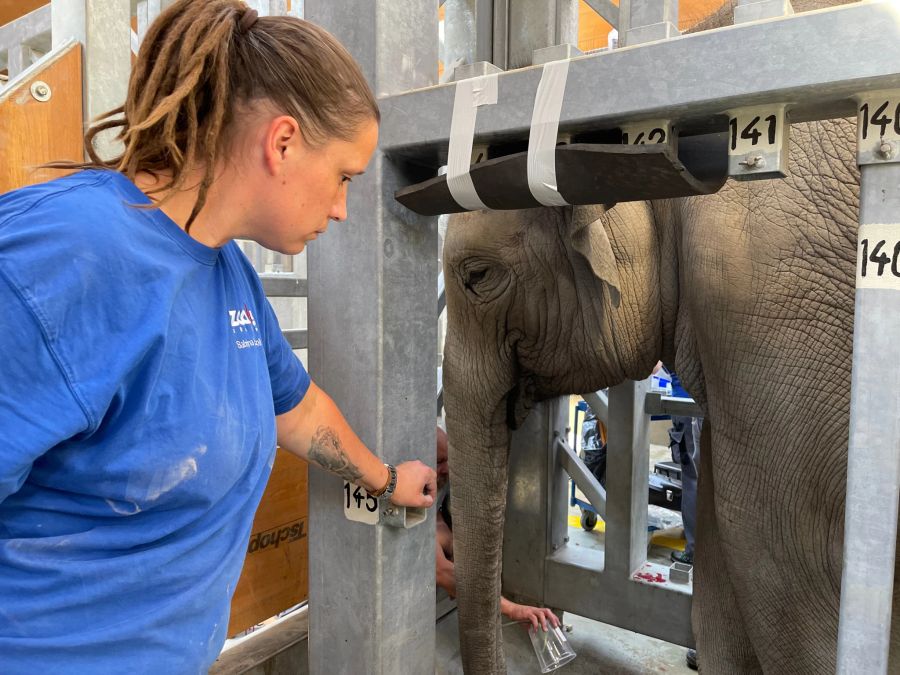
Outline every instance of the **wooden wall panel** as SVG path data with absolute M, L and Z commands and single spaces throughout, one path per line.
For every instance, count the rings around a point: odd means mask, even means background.
M 75 44 L 53 57 L 29 78 L 0 92 L 0 154 L 3 158 L 0 168 L 0 193 L 23 186 L 63 175 L 63 172 L 35 168 L 43 163 L 53 160 L 67 159 L 81 161 L 83 157 L 82 94 L 82 61 L 80 44 Z M 36 81 L 47 83 L 51 92 L 50 99 L 43 103 L 32 96 L 31 85 Z
M 233 636 L 307 599 L 308 594 L 308 466 L 306 462 L 278 448 L 272 473 L 254 520 L 243 570 L 232 602 L 228 636 Z

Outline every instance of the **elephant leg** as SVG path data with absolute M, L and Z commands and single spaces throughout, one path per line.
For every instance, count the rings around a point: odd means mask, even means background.
M 692 623 L 701 671 L 714 674 L 727 673 L 742 675 L 763 672 L 745 628 L 730 577 L 726 557 L 720 543 L 715 505 L 715 483 L 712 468 L 711 450 L 713 429 L 707 418 L 703 425 L 700 443 L 700 469 L 699 476 Z

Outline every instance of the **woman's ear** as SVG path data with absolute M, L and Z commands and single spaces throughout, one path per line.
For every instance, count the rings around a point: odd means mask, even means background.
M 568 225 L 573 248 L 586 259 L 595 276 L 605 284 L 608 289 L 614 307 L 618 307 L 620 302 L 620 283 L 616 260 L 602 218 L 607 209 L 603 206 L 564 206 L 564 217 Z
M 264 141 L 266 162 L 272 172 L 277 172 L 281 163 L 287 161 L 291 152 L 296 152 L 302 148 L 303 141 L 297 121 L 291 116 L 282 115 L 272 119 L 266 127 Z

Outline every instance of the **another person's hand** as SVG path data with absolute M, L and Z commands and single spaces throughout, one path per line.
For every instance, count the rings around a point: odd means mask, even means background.
M 559 626 L 559 619 L 550 609 L 516 604 L 501 597 L 501 612 L 510 619 L 521 623 L 530 622 L 534 629 L 538 631 L 539 625 L 546 632 L 549 628 L 549 623 L 555 627 Z
M 431 467 L 417 460 L 402 463 L 396 466 L 397 474 L 397 484 L 391 499 L 392 504 L 399 506 L 426 508 L 433 505 L 436 493 L 436 473 Z

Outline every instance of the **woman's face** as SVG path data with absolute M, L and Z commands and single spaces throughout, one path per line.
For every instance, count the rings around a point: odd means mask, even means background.
M 308 242 L 325 232 L 330 220 L 341 221 L 347 218 L 347 193 L 352 178 L 363 173 L 377 145 L 379 125 L 372 119 L 362 125 L 351 141 L 334 139 L 318 147 L 310 147 L 299 133 L 291 136 L 284 130 L 274 133 L 275 141 L 266 143 L 272 157 L 267 157 L 267 165 L 275 167 L 261 186 L 262 192 L 259 207 L 253 218 L 252 231 L 246 235 L 266 247 L 287 254 L 301 253 Z

